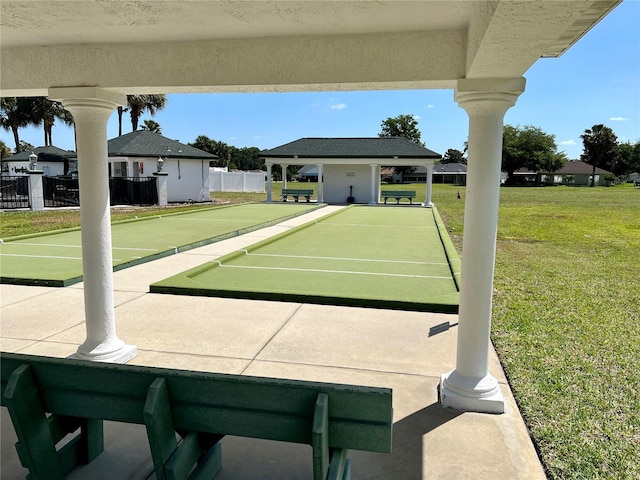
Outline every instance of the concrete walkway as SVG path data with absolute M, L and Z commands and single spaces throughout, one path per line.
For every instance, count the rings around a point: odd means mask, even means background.
M 117 335 L 127 343 L 137 345 L 139 352 L 131 364 L 388 387 L 393 388 L 394 419 L 393 454 L 379 454 L 351 451 L 352 479 L 494 479 L 545 479 L 544 474 L 495 353 L 491 352 L 490 371 L 499 381 L 507 401 L 507 412 L 502 415 L 467 413 L 444 409 L 437 403 L 437 386 L 440 374 L 455 368 L 457 316 L 451 315 L 304 304 L 148 294 L 149 284 L 322 216 L 342 207 L 327 207 L 268 228 L 114 273 Z M 58 357 L 70 356 L 85 339 L 82 283 L 66 288 L 55 288 L 1 285 L 1 350 Z M 305 479 L 311 476 L 311 450 L 309 446 L 231 437 L 223 439 L 223 470 L 217 479 Z M 106 450 L 91 464 L 77 470 L 68 478 L 100 480 L 154 478 L 144 427 L 106 422 Z M 14 449 L 15 437 L 8 413 L 2 408 L 0 475 L 3 480 L 24 479 L 27 471 L 21 467 Z

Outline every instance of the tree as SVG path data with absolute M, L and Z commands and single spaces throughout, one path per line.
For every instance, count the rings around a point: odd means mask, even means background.
M 161 125 L 153 120 L 148 119 L 143 121 L 144 125 L 140 129 L 145 130 L 161 135 L 162 134 Z
M 167 100 L 165 95 L 161 94 L 156 95 L 127 95 L 128 109 L 131 117 L 132 131 L 136 131 L 138 127 L 139 117 L 146 111 L 152 116 L 154 116 L 156 112 L 165 108 Z
M 389 117 L 381 123 L 381 131 L 378 135 L 381 137 L 403 137 L 409 139 L 410 141 L 419 145 L 424 146 L 424 144 L 421 140 L 421 133 L 417 127 L 418 123 L 412 114 L 402 114 L 395 117 Z M 393 169 L 402 176 L 407 173 L 411 173 L 415 170 L 416 166 L 400 166 Z
M 522 128 L 509 125 L 505 125 L 503 131 L 502 170 L 507 173 L 507 184 L 515 183 L 514 171 L 524 168 L 537 173 L 546 172 L 551 173 L 560 169 L 567 160 L 564 153 L 558 153 L 554 135 L 547 134 L 537 127 L 527 126 Z
M 640 139 L 634 143 L 629 142 L 619 143 L 617 147 L 618 151 L 616 156 L 618 160 L 617 168 L 612 171 L 618 175 L 627 175 L 636 172 L 640 172 Z
M 441 164 L 454 163 L 459 163 L 466 164 L 466 159 L 463 152 L 456 149 L 448 149 L 443 156 L 441 160 Z
M 592 172 L 591 187 L 595 186 L 595 172 L 597 167 L 604 168 L 611 168 L 611 165 L 615 160 L 617 153 L 617 137 L 611 128 L 607 127 L 602 124 L 596 124 L 590 129 L 586 129 L 584 134 L 581 137 L 583 141 L 583 152 L 580 159 L 593 166 Z
M 217 141 L 211 139 L 205 135 L 199 135 L 193 143 L 189 143 L 189 145 L 212 154 L 216 155 L 221 158 L 217 161 L 212 162 L 211 166 L 220 167 L 228 167 L 230 162 L 231 148 L 225 142 Z
M 46 97 L 32 97 L 27 100 L 30 105 L 31 115 L 31 123 L 36 126 L 42 124 L 44 133 L 44 146 L 52 146 L 52 132 L 56 119 L 60 119 L 64 123 L 69 126 L 74 125 L 74 121 L 70 112 L 64 108 L 63 104 L 59 102 L 50 100 Z
M 32 121 L 32 117 L 27 99 L 23 97 L 6 97 L 0 99 L 0 125 L 4 130 L 11 131 L 13 134 L 15 145 L 15 153 L 21 152 L 20 148 L 19 129 L 28 126 Z
M 424 144 L 421 140 L 421 133 L 417 127 L 418 123 L 412 114 L 402 114 L 395 117 L 388 118 L 381 123 L 381 132 L 379 133 L 379 137 L 402 137 L 407 138 L 411 141 L 424 147 Z
M 260 169 L 263 164 L 259 156 L 260 149 L 256 147 L 246 147 L 238 148 L 231 146 L 230 149 L 230 162 L 241 170 L 249 170 Z

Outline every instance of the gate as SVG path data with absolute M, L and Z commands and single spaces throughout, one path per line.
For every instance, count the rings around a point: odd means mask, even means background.
M 5 209 L 30 208 L 29 200 L 28 183 L 28 176 L 0 176 L 0 208 Z
M 156 177 L 111 177 L 109 181 L 111 201 L 111 205 L 154 205 L 158 203 L 157 182 Z
M 45 207 L 58 207 L 79 206 L 79 196 L 78 179 L 59 177 L 49 177 L 45 176 L 43 179 L 43 185 L 44 203 Z

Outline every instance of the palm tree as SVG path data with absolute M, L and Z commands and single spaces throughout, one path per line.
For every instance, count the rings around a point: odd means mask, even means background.
M 31 122 L 31 116 L 28 104 L 27 99 L 20 97 L 6 97 L 0 99 L 0 126 L 4 129 L 13 133 L 15 144 L 15 153 L 20 152 L 20 148 L 19 129 L 28 126 Z
M 602 124 L 597 124 L 590 129 L 586 129 L 584 134 L 581 137 L 584 145 L 581 160 L 593 166 L 591 181 L 591 187 L 595 186 L 595 173 L 597 167 L 604 167 L 608 162 L 611 163 L 615 160 L 617 149 L 617 137 L 611 128 L 607 127 Z
M 34 125 L 38 125 L 42 123 L 44 130 L 44 146 L 52 146 L 52 130 L 56 119 L 60 119 L 65 124 L 69 126 L 74 125 L 73 117 L 69 111 L 65 109 L 62 103 L 50 100 L 46 97 L 34 97 L 30 99 L 32 107 L 33 116 L 31 121 Z
M 130 113 L 132 126 L 132 131 L 136 131 L 138 127 L 139 117 L 146 111 L 153 117 L 158 110 L 162 110 L 166 105 L 167 100 L 165 95 L 160 94 L 156 95 L 127 95 L 128 108 Z
M 148 119 L 143 121 L 144 125 L 140 129 L 145 130 L 161 135 L 162 134 L 161 125 L 153 120 L 148 120 Z

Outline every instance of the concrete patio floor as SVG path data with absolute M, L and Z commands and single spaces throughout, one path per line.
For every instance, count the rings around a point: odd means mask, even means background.
M 129 363 L 136 364 L 249 375 L 392 387 L 394 414 L 393 453 L 383 454 L 351 451 L 352 479 L 546 479 L 496 355 L 491 349 L 490 372 L 498 379 L 507 402 L 506 414 L 494 415 L 463 412 L 441 408 L 437 401 L 437 385 L 441 374 L 455 367 L 457 315 L 453 315 L 291 303 L 148 294 L 149 284 L 322 216 L 342 207 L 328 207 L 268 228 L 114 273 L 117 328 L 118 336 L 127 343 L 138 345 L 138 355 Z M 65 288 L 0 285 L 0 347 L 4 351 L 59 357 L 71 356 L 85 337 L 82 283 Z M 222 442 L 223 468 L 218 479 L 305 479 L 311 477 L 311 449 L 307 446 L 226 436 Z M 89 465 L 78 469 L 68 477 L 72 479 L 143 479 L 154 478 L 144 426 L 105 423 L 105 451 Z M 2 408 L 0 474 L 3 480 L 25 478 L 27 471 L 20 466 L 14 447 L 16 439 L 7 411 Z

